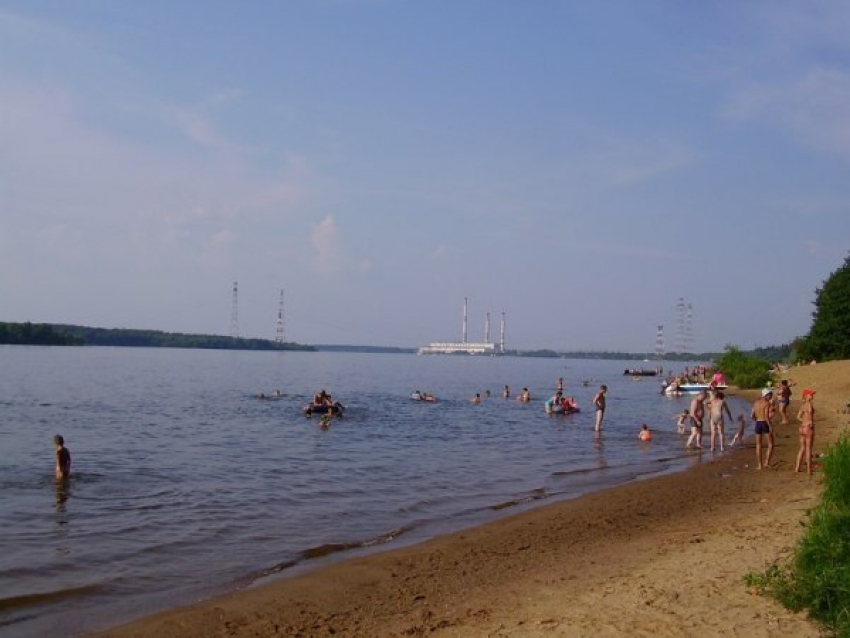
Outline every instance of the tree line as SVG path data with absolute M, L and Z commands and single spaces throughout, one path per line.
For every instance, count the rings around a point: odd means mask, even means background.
M 264 339 L 242 338 L 217 335 L 174 333 L 151 330 L 129 329 L 112 329 L 60 324 L 34 324 L 28 323 L 0 323 L 0 344 L 25 345 L 66 345 L 185 348 L 241 350 L 289 350 L 314 351 L 315 347 L 289 342 L 281 343 Z
M 55 331 L 50 324 L 34 324 L 29 322 L 19 323 L 0 322 L 0 344 L 23 345 L 82 345 L 83 341 L 80 337 L 65 333 Z

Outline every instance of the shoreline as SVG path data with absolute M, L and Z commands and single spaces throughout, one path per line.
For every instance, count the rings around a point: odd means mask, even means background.
M 796 382 L 788 426 L 778 426 L 773 470 L 755 471 L 751 426 L 748 422 L 747 443 L 739 449 L 714 458 L 703 451 L 703 462 L 691 469 L 637 481 L 511 515 L 497 521 L 416 544 L 338 562 L 187 606 L 145 617 L 97 634 L 105 636 L 272 635 L 437 635 L 441 636 L 571 634 L 619 635 L 623 633 L 663 635 L 742 633 L 749 635 L 820 636 L 818 626 L 747 590 L 742 577 L 789 556 L 802 530 L 801 522 L 820 494 L 821 475 L 810 477 L 792 472 L 797 446 L 795 415 L 803 386 L 818 390 L 816 454 L 836 438 L 848 417 L 838 413 L 850 391 L 843 379 L 850 378 L 850 362 L 834 362 L 790 370 L 788 376 Z

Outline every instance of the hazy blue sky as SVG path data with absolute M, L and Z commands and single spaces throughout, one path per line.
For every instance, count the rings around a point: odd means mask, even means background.
M 412 346 L 460 338 L 462 299 L 469 296 L 470 340 L 482 339 L 486 312 L 507 315 L 508 347 L 652 351 L 658 324 L 665 324 L 668 348 L 675 344 L 679 297 L 692 304 L 695 350 L 785 343 L 809 329 L 815 289 L 843 262 L 850 245 L 850 3 L 843 1 L 652 1 L 482 0 L 98 1 L 0 1 L 0 319 L 229 334 L 232 282 L 238 282 L 241 336 L 273 338 L 281 288 L 286 292 L 286 337 L 297 342 Z

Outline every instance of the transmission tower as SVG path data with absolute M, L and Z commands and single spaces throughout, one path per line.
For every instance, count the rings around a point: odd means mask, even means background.
M 500 331 L 500 344 L 499 349 L 501 353 L 505 353 L 505 312 L 501 312 Z
M 237 282 L 234 282 L 232 292 L 232 305 L 230 325 L 230 336 L 234 338 L 239 338 L 238 311 L 238 305 Z
M 657 361 L 662 361 L 665 357 L 664 334 L 664 325 L 657 325 L 657 334 L 655 352 L 655 357 Z
M 692 325 L 693 309 L 692 304 L 688 303 L 686 308 L 685 327 L 685 352 L 693 352 L 693 329 Z
M 677 304 L 677 325 L 676 346 L 676 350 L 678 353 L 682 353 L 686 352 L 686 343 L 685 322 L 686 306 L 684 298 L 680 297 Z
M 462 343 L 467 343 L 468 339 L 467 329 L 468 317 L 468 298 L 464 297 L 463 313 L 462 330 Z
M 280 290 L 280 299 L 279 310 L 277 318 L 275 340 L 278 343 L 285 343 L 284 316 L 284 291 Z

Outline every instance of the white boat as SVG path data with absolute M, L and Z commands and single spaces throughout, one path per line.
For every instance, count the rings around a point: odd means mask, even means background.
M 712 389 L 725 391 L 728 386 L 726 385 L 714 385 L 703 383 L 686 383 L 680 384 L 672 383 L 664 386 L 663 391 L 665 395 L 688 394 L 694 394 L 703 391 L 707 392 Z

